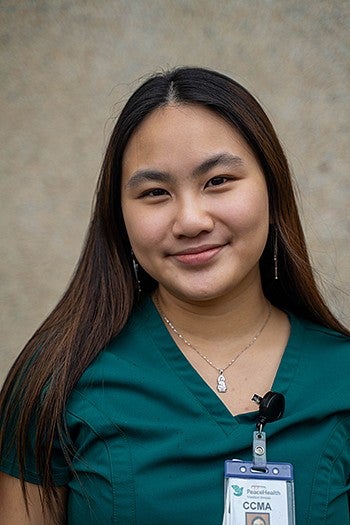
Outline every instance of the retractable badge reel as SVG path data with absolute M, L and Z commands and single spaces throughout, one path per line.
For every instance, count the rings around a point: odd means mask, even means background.
M 267 462 L 265 425 L 281 418 L 284 412 L 285 400 L 282 394 L 270 391 L 262 397 L 256 394 L 251 399 L 259 405 L 259 411 L 256 425 L 256 429 L 253 433 L 253 442 L 252 461 L 229 460 L 225 461 L 225 503 L 223 525 L 295 525 L 295 514 L 293 468 L 290 463 L 271 463 Z

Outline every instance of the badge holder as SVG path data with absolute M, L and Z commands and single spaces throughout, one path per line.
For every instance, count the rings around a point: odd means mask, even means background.
M 285 402 L 282 394 L 269 392 L 262 398 L 256 394 L 252 398 L 259 406 L 259 412 L 256 429 L 253 434 L 253 454 L 252 461 L 229 460 L 225 461 L 225 500 L 223 525 L 295 525 L 294 483 L 293 478 L 293 466 L 288 463 L 268 463 L 266 455 L 266 435 L 263 429 L 266 423 L 280 419 L 283 415 Z

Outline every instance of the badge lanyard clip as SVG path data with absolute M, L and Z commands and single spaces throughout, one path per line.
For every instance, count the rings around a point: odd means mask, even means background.
M 282 417 L 284 411 L 285 403 L 284 397 L 282 394 L 270 391 L 262 397 L 255 393 L 252 400 L 259 405 L 259 412 L 256 426 L 256 430 L 253 434 L 253 461 L 254 469 L 261 471 L 266 471 L 267 456 L 266 455 L 266 435 L 263 429 L 266 423 L 278 420 Z
M 262 471 L 266 471 L 266 465 L 267 461 L 266 452 L 266 436 L 265 432 L 258 430 L 259 431 L 254 431 L 253 436 L 253 466 L 255 470 Z

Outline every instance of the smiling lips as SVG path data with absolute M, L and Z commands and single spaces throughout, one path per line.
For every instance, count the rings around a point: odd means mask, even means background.
M 180 252 L 171 255 L 179 262 L 186 265 L 202 265 L 208 262 L 222 249 L 224 245 L 205 245 L 193 248 L 189 248 Z

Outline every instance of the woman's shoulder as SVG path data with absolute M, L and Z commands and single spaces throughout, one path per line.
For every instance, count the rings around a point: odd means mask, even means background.
M 299 369 L 303 374 L 308 375 L 310 379 L 322 378 L 323 384 L 344 385 L 350 391 L 348 387 L 349 380 L 348 376 L 350 368 L 350 337 L 346 335 L 311 321 L 294 315 L 290 315 L 291 327 L 290 345 L 298 349 L 299 361 Z
M 154 366 L 157 352 L 155 340 L 157 336 L 152 328 L 157 321 L 151 304 L 148 303 L 135 307 L 127 323 L 118 335 L 112 339 L 108 345 L 104 347 L 83 373 L 73 389 L 71 400 L 82 396 L 86 399 L 104 400 L 106 396 L 125 389 L 128 383 L 140 381 L 145 372 L 149 367 Z
M 150 299 L 146 299 L 139 304 L 136 304 L 133 309 L 126 324 L 120 332 L 110 341 L 106 347 L 102 349 L 96 361 L 95 365 L 102 363 L 104 359 L 108 360 L 112 355 L 114 359 L 120 359 L 129 358 L 133 354 L 140 354 L 138 349 L 149 346 L 157 336 L 159 325 L 162 325 L 153 303 Z
M 296 316 L 293 314 L 289 314 L 292 326 L 296 327 L 301 337 L 302 337 L 310 344 L 319 346 L 320 349 L 323 348 L 333 349 L 347 353 L 350 351 L 350 337 L 344 334 L 320 324 L 314 322 L 307 319 Z

